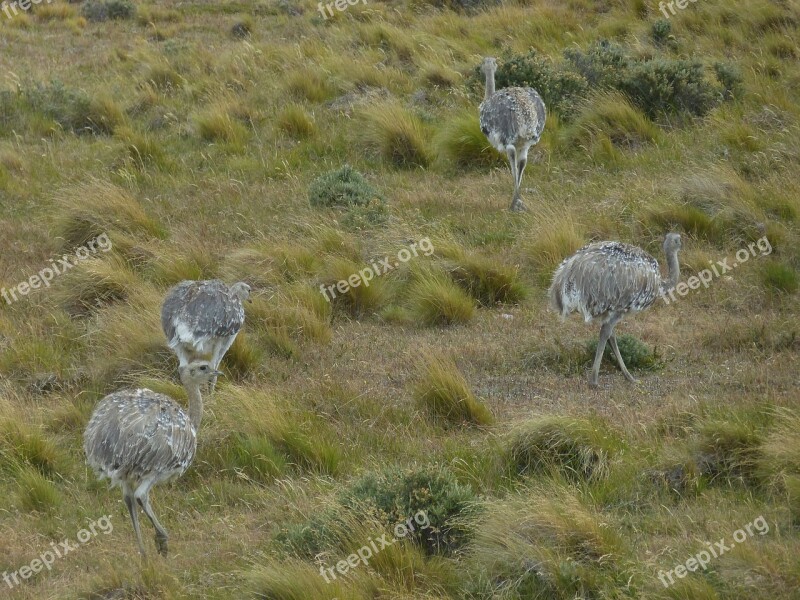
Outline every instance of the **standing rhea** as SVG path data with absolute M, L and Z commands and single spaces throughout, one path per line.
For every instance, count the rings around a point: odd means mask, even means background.
M 162 328 L 166 336 L 169 346 L 178 357 L 181 366 L 185 366 L 191 360 L 200 356 L 210 356 L 210 363 L 213 370 L 217 370 L 222 359 L 233 343 L 244 322 L 245 315 L 242 303 L 250 297 L 250 286 L 243 282 L 238 282 L 229 287 L 219 280 L 206 280 L 204 281 L 183 281 L 172 288 L 167 294 L 162 306 L 161 317 Z M 211 383 L 212 392 L 216 381 L 215 377 Z
M 153 486 L 180 477 L 187 469 L 194 458 L 203 409 L 200 387 L 210 382 L 218 373 L 205 361 L 196 361 L 180 368 L 181 379 L 188 393 L 189 403 L 188 414 L 171 398 L 148 389 L 124 390 L 109 394 L 97 405 L 84 434 L 84 448 L 88 463 L 101 478 L 110 478 L 112 486 L 120 487 L 131 518 L 141 555 L 146 555 L 139 524 L 137 503 L 143 509 L 156 531 L 156 543 L 159 553 L 166 557 L 168 550 L 168 534 L 156 517 L 150 504 L 149 493 Z
M 677 255 L 681 247 L 680 234 L 671 233 L 666 235 L 663 245 L 668 267 L 668 278 L 662 279 L 657 260 L 638 247 L 618 242 L 607 241 L 589 244 L 562 262 L 555 272 L 549 291 L 551 306 L 564 317 L 573 312 L 580 312 L 587 322 L 598 319 L 602 324 L 589 385 L 597 386 L 600 363 L 606 344 L 609 340 L 617 361 L 625 377 L 632 382 L 636 381 L 627 370 L 620 353 L 614 331 L 615 326 L 626 314 L 639 312 L 651 306 L 659 296 L 669 292 L 677 284 L 680 274 Z
M 481 69 L 485 76 L 485 97 L 479 108 L 481 130 L 491 143 L 498 151 L 507 155 L 514 183 L 514 190 L 510 210 L 526 210 L 520 195 L 520 188 L 523 174 L 527 161 L 527 155 L 530 147 L 538 142 L 542 134 L 546 118 L 546 107 L 539 94 L 532 88 L 509 87 L 495 92 L 495 73 L 498 67 L 495 58 L 488 57 L 483 60 Z

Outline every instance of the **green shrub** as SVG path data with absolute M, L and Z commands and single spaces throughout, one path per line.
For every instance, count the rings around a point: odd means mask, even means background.
M 347 536 L 353 521 L 374 520 L 393 532 L 394 527 L 418 515 L 425 525 L 424 516 L 430 526 L 422 528 L 415 521 L 415 530 L 407 537 L 428 554 L 452 554 L 468 541 L 471 531 L 466 522 L 468 517 L 475 513 L 475 494 L 471 487 L 461 484 L 450 470 L 434 466 L 403 470 L 391 469 L 376 473 L 368 473 L 355 481 L 337 496 L 333 506 L 321 511 L 305 522 L 290 527 L 279 533 L 276 539 L 279 544 L 297 556 L 311 558 L 326 550 L 348 547 Z
M 619 88 L 623 77 L 630 67 L 631 60 L 622 47 L 606 40 L 602 40 L 593 44 L 585 51 L 573 48 L 565 51 L 564 56 L 568 62 L 586 81 L 591 88 Z
M 129 0 L 103 0 L 105 1 L 90 0 L 84 4 L 82 11 L 83 16 L 88 20 L 94 22 L 100 22 L 108 20 L 121 20 L 132 19 L 136 13 L 136 6 Z
M 712 65 L 717 79 L 723 87 L 723 98 L 730 99 L 738 95 L 741 90 L 742 84 L 742 75 L 740 70 L 736 67 L 725 63 L 718 62 Z
M 19 102 L 17 106 L 22 106 L 30 112 L 39 114 L 57 123 L 62 129 L 79 134 L 89 133 L 93 134 L 110 133 L 122 118 L 121 111 L 111 102 L 92 100 L 82 91 L 65 87 L 60 81 L 54 80 L 48 85 L 37 83 L 31 86 L 22 88 L 19 92 Z
M 366 206 L 375 201 L 383 202 L 382 194 L 366 180 L 363 175 L 348 165 L 344 165 L 342 168 L 330 171 L 316 178 L 309 187 L 309 200 L 311 205 L 327 207 L 336 206 Z
M 718 93 L 705 77 L 703 65 L 697 61 L 656 58 L 632 66 L 621 82 L 621 89 L 647 114 L 652 117 L 665 113 L 679 113 L 684 112 L 697 116 L 702 116 L 709 112 L 717 103 Z
M 662 44 L 668 40 L 672 31 L 672 26 L 670 21 L 666 19 L 658 19 L 652 24 L 651 33 L 654 41 L 658 44 Z
M 617 335 L 618 348 L 625 364 L 630 369 L 637 369 L 650 371 L 659 369 L 662 366 L 654 347 L 652 350 L 645 344 L 630 334 Z M 603 356 L 604 360 L 614 364 L 618 369 L 619 367 L 610 345 L 607 342 Z M 594 355 L 596 351 L 598 340 L 594 339 L 587 344 L 587 354 L 589 361 L 593 360 Z

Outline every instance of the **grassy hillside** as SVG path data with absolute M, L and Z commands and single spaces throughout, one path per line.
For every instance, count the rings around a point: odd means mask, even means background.
M 0 581 L 1 598 L 360 600 L 372 599 L 797 598 L 800 587 L 800 298 L 800 55 L 797 4 L 770 0 L 697 1 L 666 20 L 654 1 L 566 1 L 366 0 L 324 18 L 313 1 L 54 2 L 0 18 L 0 286 L 17 297 L 0 298 L 0 576 L 18 571 L 67 538 L 77 548 L 15 585 Z M 226 376 L 207 403 L 196 460 L 182 480 L 154 490 L 154 508 L 171 535 L 171 556 L 157 556 L 149 523 L 142 525 L 151 559 L 141 562 L 121 495 L 96 479 L 83 463 L 82 432 L 98 399 L 122 387 L 146 387 L 186 400 L 157 318 L 165 290 L 180 280 L 207 278 L 247 282 L 254 288 L 245 326 L 222 366 Z M 599 328 L 574 317 L 562 323 L 547 307 L 546 290 L 557 263 L 588 241 L 615 239 L 639 245 L 662 261 L 661 242 L 669 230 L 683 235 L 682 282 L 725 260 L 730 270 L 619 325 L 620 344 L 639 385 L 629 384 L 608 356 L 597 389 L 588 388 L 587 377 Z M 487 54 L 499 58 L 498 85 L 535 85 L 549 106 L 544 137 L 531 153 L 522 186 L 528 213 L 509 213 L 512 185 L 506 161 L 487 146 L 476 121 L 483 85 L 476 68 Z M 334 286 L 373 264 L 381 271 L 387 272 L 345 292 Z M 113 526 L 76 543 L 79 532 L 106 516 Z M 731 548 L 705 560 L 720 539 Z M 78 264 L 56 275 L 62 257 Z M 18 288 L 38 274 L 36 289 Z

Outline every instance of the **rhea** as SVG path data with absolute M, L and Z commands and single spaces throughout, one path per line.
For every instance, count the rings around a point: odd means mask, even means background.
M 157 532 L 155 538 L 158 552 L 165 557 L 168 552 L 168 533 L 158 520 L 151 505 L 149 496 L 152 486 L 173 480 L 183 475 L 193 461 L 197 444 L 197 435 L 203 415 L 203 402 L 200 389 L 219 374 L 207 361 L 195 361 L 179 369 L 182 382 L 188 393 L 188 413 L 170 397 L 147 389 L 123 390 L 107 395 L 96 407 L 84 434 L 84 449 L 88 463 L 101 479 L 109 478 L 112 486 L 121 488 L 137 540 L 140 554 L 146 554 L 139 523 L 137 503 L 143 510 Z
M 613 241 L 598 242 L 587 245 L 562 262 L 555 272 L 549 291 L 550 305 L 564 318 L 572 312 L 580 312 L 587 322 L 598 320 L 602 323 L 589 384 L 594 387 L 598 386 L 599 368 L 606 343 L 610 342 L 615 357 L 625 377 L 632 382 L 636 382 L 627 369 L 620 353 L 614 331 L 616 324 L 627 315 L 637 313 L 650 307 L 658 297 L 670 292 L 676 285 L 680 276 L 678 254 L 682 244 L 680 234 L 668 233 L 663 243 L 663 249 L 666 256 L 668 274 L 666 278 L 662 278 L 657 260 L 639 247 Z
M 485 97 L 479 108 L 481 130 L 494 148 L 507 156 L 514 181 L 514 190 L 510 209 L 514 211 L 525 210 L 520 191 L 523 173 L 527 163 L 527 157 L 530 147 L 539 142 L 546 122 L 546 107 L 538 92 L 531 88 L 509 87 L 495 92 L 495 74 L 497 70 L 496 58 L 486 57 L 481 65 L 481 69 L 485 77 Z
M 245 316 L 243 304 L 249 297 L 251 289 L 247 283 L 237 282 L 229 287 L 221 280 L 187 281 L 179 283 L 169 290 L 162 305 L 161 322 L 169 346 L 177 356 L 182 367 L 190 361 L 202 357 L 208 357 L 213 370 L 217 370 L 224 356 L 234 342 L 244 322 Z M 212 391 L 217 379 L 212 379 L 210 386 Z

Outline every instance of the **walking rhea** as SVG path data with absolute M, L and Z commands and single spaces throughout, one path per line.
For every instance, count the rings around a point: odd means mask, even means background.
M 520 188 L 529 148 L 539 142 L 546 122 L 546 107 L 539 94 L 532 88 L 509 87 L 495 92 L 495 73 L 497 69 L 496 59 L 487 56 L 481 65 L 481 69 L 485 77 L 485 97 L 479 108 L 481 130 L 490 142 L 498 151 L 507 155 L 514 183 L 514 189 L 510 211 L 525 210 L 520 193 Z
M 243 282 L 238 282 L 229 287 L 219 280 L 207 280 L 203 281 L 183 281 L 172 288 L 167 294 L 162 306 L 161 317 L 162 328 L 166 336 L 169 346 L 178 357 L 181 366 L 185 366 L 191 360 L 201 357 L 208 357 L 213 371 L 218 369 L 222 359 L 235 340 L 244 322 L 245 316 L 243 302 L 249 298 L 251 286 Z M 212 392 L 217 381 L 214 377 L 210 386 Z
M 668 278 L 662 278 L 657 260 L 640 248 L 619 242 L 608 241 L 589 244 L 562 262 L 555 272 L 549 291 L 551 306 L 564 318 L 572 312 L 580 312 L 587 322 L 599 319 L 602 324 L 589 385 L 597 386 L 600 363 L 608 340 L 624 376 L 631 382 L 636 381 L 627 370 L 619 350 L 614 332 L 615 325 L 627 314 L 639 312 L 650 307 L 658 297 L 670 291 L 677 283 L 680 275 L 679 264 L 677 256 L 682 244 L 679 234 L 671 233 L 666 235 L 663 246 L 667 261 Z
M 109 394 L 97 405 L 84 433 L 84 450 L 89 464 L 101 479 L 108 478 L 113 486 L 120 487 L 129 512 L 141 555 L 146 555 L 139 524 L 137 503 L 143 509 L 156 531 L 156 543 L 159 553 L 166 557 L 168 550 L 168 534 L 157 518 L 150 503 L 149 494 L 152 486 L 178 478 L 188 469 L 195 455 L 198 433 L 203 413 L 203 403 L 200 388 L 219 374 L 207 361 L 196 361 L 180 368 L 181 379 L 187 391 L 189 400 L 188 414 L 171 398 L 148 389 L 124 390 Z

